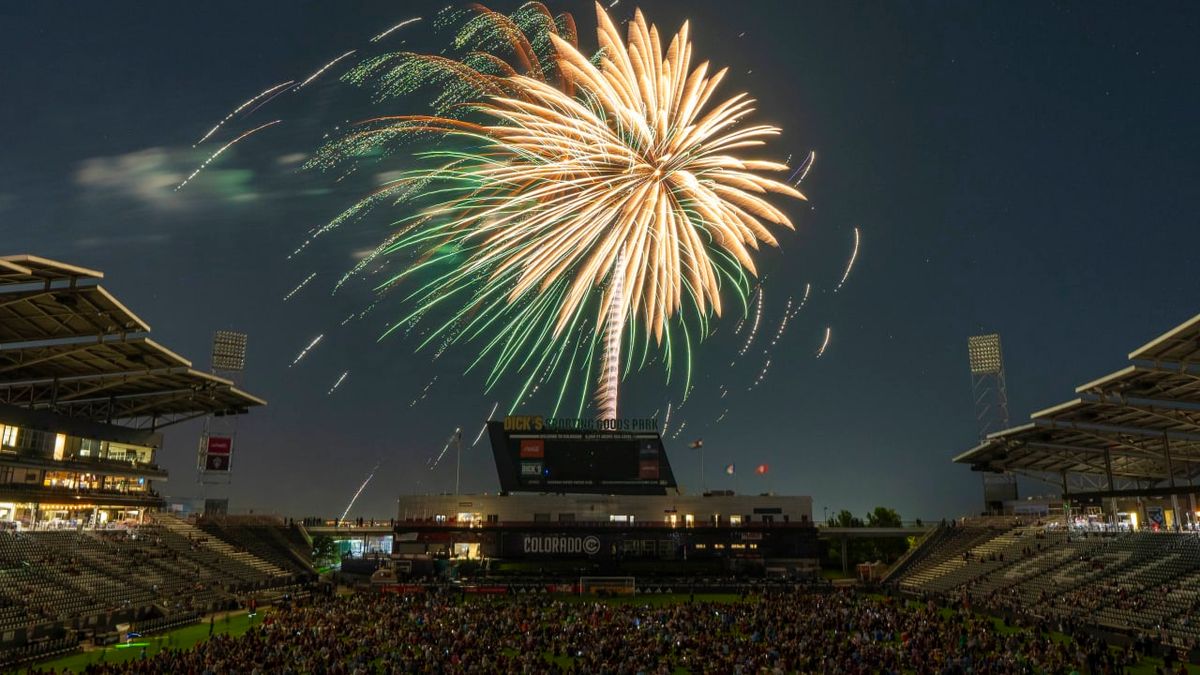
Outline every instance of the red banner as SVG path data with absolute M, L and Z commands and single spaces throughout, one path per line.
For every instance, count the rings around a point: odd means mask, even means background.
M 522 439 L 520 442 L 520 458 L 525 459 L 544 458 L 544 440 L 540 439 Z
M 223 455 L 227 456 L 231 454 L 232 439 L 228 437 L 223 437 L 209 436 L 207 439 L 207 445 L 206 452 L 210 455 Z
M 639 463 L 639 479 L 659 479 L 659 464 L 658 460 L 641 460 Z

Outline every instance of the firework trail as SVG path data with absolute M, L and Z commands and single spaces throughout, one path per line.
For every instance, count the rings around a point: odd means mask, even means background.
M 275 120 L 245 132 L 228 143 L 211 155 L 197 168 L 178 185 L 174 188 L 175 192 L 180 190 L 213 161 L 229 148 L 249 136 L 269 127 L 282 123 L 282 120 Z
M 602 7 L 596 6 L 598 52 L 578 47 L 574 20 L 530 1 L 511 17 L 476 6 L 455 44 L 465 56 L 399 54 L 367 59 L 342 77 L 349 83 L 373 87 L 378 100 L 399 98 L 423 88 L 433 90 L 432 113 L 367 119 L 324 147 L 305 166 L 331 171 L 373 152 L 386 155 L 414 139 L 434 139 L 420 158 L 432 164 L 407 170 L 345 212 L 340 223 L 385 202 L 409 210 L 394 226 L 399 235 L 387 248 L 388 255 L 407 256 L 408 264 L 377 287 L 383 293 L 405 282 L 417 285 L 404 296 L 406 314 L 389 326 L 402 332 L 413 318 L 440 317 L 418 349 L 471 342 L 481 348 L 468 370 L 481 366 L 489 391 L 508 375 L 521 375 L 522 384 L 512 399 L 520 402 L 549 368 L 558 383 L 555 410 L 564 405 L 584 409 L 602 373 L 611 385 L 614 365 L 660 359 L 668 379 L 692 389 L 692 348 L 708 335 L 734 293 L 743 304 L 753 288 L 759 245 L 778 246 L 774 228 L 794 229 L 789 217 L 767 198 L 805 199 L 794 187 L 766 174 L 789 171 L 786 164 L 743 157 L 746 149 L 764 145 L 782 130 L 751 122 L 755 102 L 746 93 L 718 99 L 718 85 L 728 74 L 694 58 L 687 23 L 669 41 L 637 11 L 624 37 Z M 495 56 L 487 41 L 502 45 L 516 65 Z M 577 342 L 578 335 L 612 337 Z
M 682 433 L 682 431 L 686 428 L 687 420 L 684 420 L 679 427 L 671 437 L 673 441 L 675 439 Z
M 347 516 L 357 499 L 374 476 L 380 466 L 381 462 L 377 462 L 367 477 L 360 486 L 353 496 L 338 522 L 344 522 Z
M 455 432 L 447 440 L 444 446 L 439 454 L 429 462 L 429 469 L 432 471 L 437 467 L 451 445 L 461 434 L 461 429 L 456 427 Z
M 487 427 L 487 421 L 490 420 L 498 408 L 499 404 L 497 401 L 491 411 L 487 416 L 484 424 L 471 445 L 472 448 L 476 446 L 486 431 Z
M 756 309 L 753 322 L 746 340 L 738 353 L 738 357 L 744 356 L 756 338 L 762 315 L 764 290 L 760 284 L 757 292 Z M 736 361 L 736 358 L 730 364 L 732 367 Z
M 426 385 L 419 396 L 410 402 L 410 408 L 415 407 L 418 403 L 426 398 L 429 391 L 439 377 L 436 374 L 431 381 Z
M 370 39 L 369 42 L 378 42 L 394 31 L 402 27 L 422 20 L 422 17 L 415 17 L 403 21 L 395 25 Z
M 311 352 L 313 347 L 316 347 L 325 336 L 326 335 L 323 333 L 313 338 L 312 342 L 308 342 L 308 346 L 301 350 L 299 354 L 296 354 L 296 358 L 288 368 L 292 368 L 293 365 L 300 363 L 300 359 L 307 357 L 309 352 Z
M 672 410 L 672 402 L 669 400 L 663 424 L 662 435 L 666 435 L 668 432 Z
M 276 98 L 290 91 L 289 89 L 285 88 L 276 92 L 260 102 L 252 108 L 246 113 L 246 117 L 251 115 L 261 108 L 267 105 Z M 288 84 L 294 83 L 294 80 L 288 82 Z
M 831 337 L 831 327 L 826 327 L 823 340 L 821 345 L 816 355 L 816 358 L 821 358 L 829 344 Z
M 294 79 L 275 85 L 267 89 L 238 106 L 212 128 L 192 146 L 194 148 L 204 142 L 223 126 L 227 122 L 245 108 L 261 98 L 277 90 L 293 83 Z
M 305 287 L 318 274 L 314 271 L 298 285 L 283 297 L 283 302 L 287 302 L 289 300 L 297 293 Z
M 816 157 L 815 151 L 810 151 L 807 157 L 788 179 L 788 182 L 797 187 L 801 184 L 808 174 L 814 164 Z
M 345 370 L 328 391 L 326 396 L 331 395 L 340 387 L 340 385 L 344 382 L 350 372 Z
M 354 319 L 357 313 L 353 312 L 345 318 L 339 325 L 344 326 Z
M 355 53 L 358 50 L 351 50 L 334 59 L 313 73 L 306 79 L 293 89 L 293 91 L 298 91 L 317 78 L 327 70 L 337 63 Z
M 809 298 L 812 286 L 811 283 L 806 283 L 805 290 L 802 300 L 797 308 L 797 312 L 805 306 Z
M 859 251 L 860 241 L 860 231 L 857 225 L 854 229 L 854 245 L 843 275 L 841 279 L 834 290 L 835 293 L 841 289 L 850 274 L 856 260 Z

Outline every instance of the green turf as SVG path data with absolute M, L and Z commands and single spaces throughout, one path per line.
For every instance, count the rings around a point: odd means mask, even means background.
M 102 662 L 113 663 L 128 661 L 141 658 L 142 651 L 139 647 L 122 648 L 115 645 L 105 648 L 77 653 L 35 665 L 44 671 L 53 668 L 61 672 L 82 672 L 89 664 Z M 166 632 L 136 639 L 136 643 L 146 643 L 145 652 L 148 657 L 166 647 L 171 647 L 177 649 L 190 647 L 209 638 L 209 626 L 208 621 L 189 625 Z M 252 618 L 240 612 L 225 619 L 216 619 L 213 628 L 214 634 L 242 635 L 253 626 L 262 625 L 264 611 Z

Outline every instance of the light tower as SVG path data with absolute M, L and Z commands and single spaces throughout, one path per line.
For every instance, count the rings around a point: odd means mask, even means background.
M 998 332 L 968 337 L 968 351 L 974 407 L 980 439 L 1009 426 L 1009 414 L 1003 357 L 1000 337 Z M 1017 496 L 1017 485 L 1015 475 L 1006 473 L 983 473 L 983 490 L 986 511 L 1001 513 L 1004 501 L 1016 500 Z
M 237 415 L 206 417 L 199 445 L 197 465 L 199 481 L 205 485 L 222 484 L 227 485 L 231 479 L 232 452 L 237 432 Z M 239 384 L 244 371 L 247 345 L 247 334 L 239 332 L 220 330 L 214 333 L 211 358 L 213 374 Z M 209 515 L 224 515 L 228 510 L 228 498 L 217 499 L 209 498 L 206 490 L 205 513 Z

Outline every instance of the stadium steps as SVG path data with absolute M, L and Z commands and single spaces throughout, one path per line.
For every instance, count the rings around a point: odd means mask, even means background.
M 900 579 L 899 584 L 902 589 L 916 591 L 923 590 L 923 586 L 939 574 L 934 569 L 947 560 L 959 557 L 966 551 L 996 536 L 1000 532 L 989 527 L 981 528 L 960 526 L 949 529 L 947 533 L 922 560 L 914 564 L 907 573 Z
M 221 539 L 211 535 L 173 516 L 165 514 L 155 514 L 153 518 L 155 522 L 171 533 L 186 537 L 196 545 L 207 549 L 219 555 L 242 564 L 270 577 L 277 577 L 288 576 L 289 572 L 272 563 L 262 559 L 248 552 L 241 550 Z
M 925 535 L 898 560 L 887 572 L 881 580 L 881 584 L 886 585 L 901 577 L 913 566 L 923 560 L 935 550 L 949 528 L 944 525 L 940 525 Z

